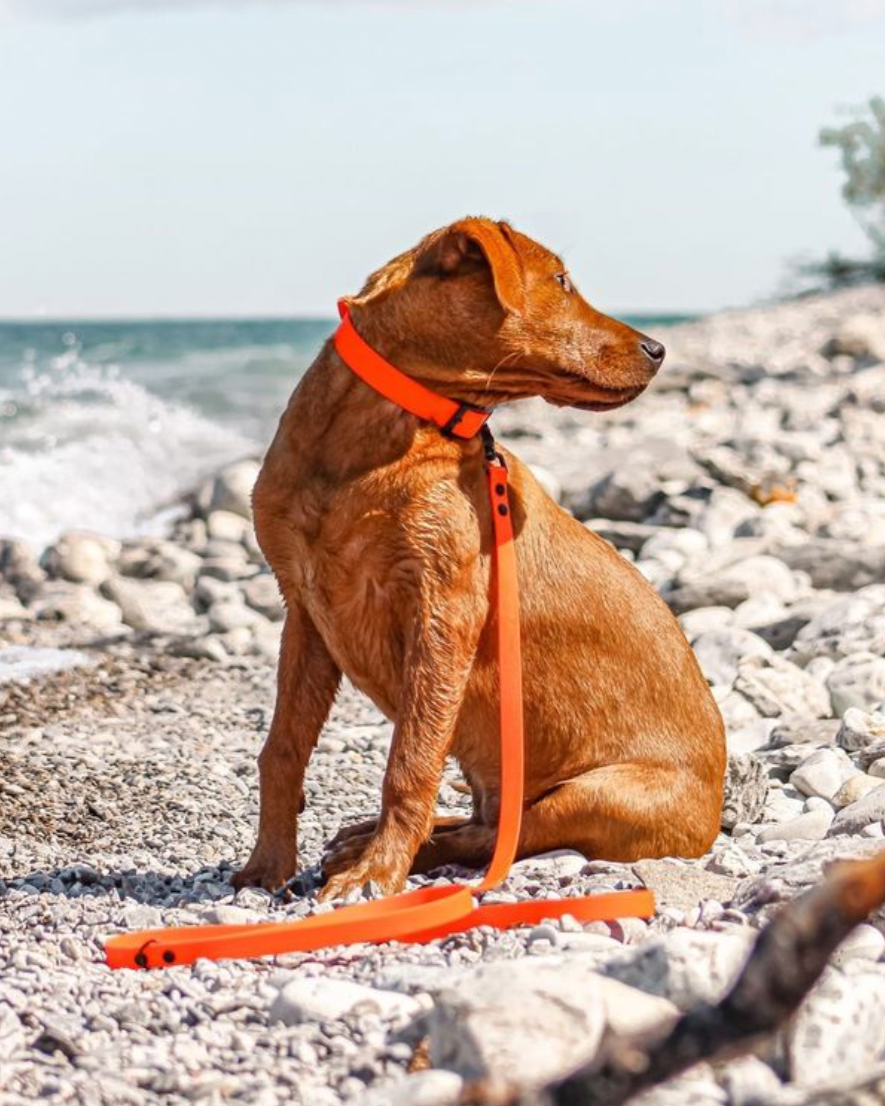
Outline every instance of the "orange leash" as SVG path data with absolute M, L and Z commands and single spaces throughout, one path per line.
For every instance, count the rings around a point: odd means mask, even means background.
M 574 898 L 475 905 L 473 893 L 487 891 L 505 880 L 517 855 L 524 797 L 524 752 L 518 579 L 506 466 L 488 430 L 483 426 L 488 487 L 494 534 L 494 576 L 492 602 L 497 605 L 501 752 L 500 810 L 497 839 L 493 856 L 483 880 L 476 886 L 427 887 L 375 901 L 339 907 L 335 911 L 291 922 L 175 927 L 126 933 L 110 938 L 106 944 L 106 963 L 112 968 L 157 968 L 192 963 L 198 959 L 249 958 L 367 942 L 376 943 L 391 941 L 422 943 L 482 925 L 502 929 L 570 915 L 582 922 L 654 915 L 654 895 L 643 889 Z M 362 378 L 393 400 L 407 406 L 389 393 L 392 378 L 388 372 L 383 386 L 360 371 Z M 447 432 L 462 437 L 472 436 L 459 420 Z M 385 361 L 385 368 L 405 380 L 411 380 Z M 435 422 L 445 409 L 421 416 Z M 480 409 L 459 405 L 472 412 Z

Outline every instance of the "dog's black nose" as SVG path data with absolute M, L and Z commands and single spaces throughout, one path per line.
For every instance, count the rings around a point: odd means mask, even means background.
M 644 339 L 641 343 L 641 348 L 648 358 L 654 363 L 656 367 L 659 367 L 665 358 L 666 351 L 665 347 L 662 343 L 649 339 Z

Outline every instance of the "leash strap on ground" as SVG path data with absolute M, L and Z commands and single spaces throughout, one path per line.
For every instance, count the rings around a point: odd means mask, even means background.
M 371 902 L 349 905 L 305 919 L 283 923 L 173 927 L 126 933 L 110 938 L 106 945 L 107 964 L 112 968 L 154 968 L 188 964 L 200 959 L 250 958 L 368 942 L 422 943 L 482 925 L 501 929 L 569 915 L 582 922 L 654 915 L 654 896 L 644 889 L 573 898 L 476 905 L 472 893 L 487 891 L 505 880 L 518 853 L 524 797 L 524 750 L 518 579 L 507 469 L 488 429 L 482 426 L 494 541 L 492 604 L 497 608 L 501 757 L 500 813 L 495 851 L 483 880 L 476 886 L 426 887 Z M 386 395 L 369 370 L 363 379 Z M 409 379 L 386 362 L 381 362 L 394 373 Z M 401 399 L 387 396 L 406 407 Z

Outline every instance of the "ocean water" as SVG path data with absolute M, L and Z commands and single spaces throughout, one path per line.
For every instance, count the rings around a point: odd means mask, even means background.
M 250 320 L 99 322 L 0 322 L 0 536 L 16 536 L 42 547 L 67 529 L 84 529 L 119 537 L 160 533 L 178 496 L 229 460 L 264 451 L 290 393 L 335 325 L 333 320 Z M 653 332 L 680 319 L 674 315 L 628 319 L 636 326 Z

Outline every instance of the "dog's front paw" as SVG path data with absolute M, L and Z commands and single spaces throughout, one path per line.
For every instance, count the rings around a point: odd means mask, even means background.
M 297 858 L 275 854 L 267 857 L 253 855 L 245 867 L 231 876 L 231 885 L 238 891 L 247 887 L 257 887 L 272 892 L 278 892 L 296 874 Z
M 322 902 L 349 897 L 370 885 L 384 895 L 394 894 L 404 887 L 410 866 L 410 858 L 403 860 L 401 850 L 392 851 L 376 838 L 368 836 L 351 838 L 335 849 L 323 859 L 323 870 L 328 879 L 319 896 Z

